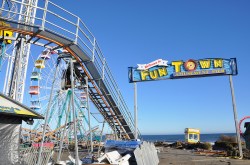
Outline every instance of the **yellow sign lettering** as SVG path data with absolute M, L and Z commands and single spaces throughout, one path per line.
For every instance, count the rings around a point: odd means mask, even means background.
M 180 72 L 181 70 L 181 65 L 184 63 L 181 61 L 173 61 L 172 64 L 174 66 L 175 70 L 175 72 Z
M 160 77 L 165 76 L 168 74 L 166 68 L 164 66 L 163 68 L 159 68 L 158 71 Z
M 147 76 L 149 76 L 149 78 L 154 80 L 158 78 L 159 77 L 167 76 L 168 74 L 167 69 L 165 67 L 161 67 L 163 68 L 160 68 L 150 71 L 147 70 L 143 71 L 140 72 L 142 82 L 143 81 L 147 79 Z
M 157 79 L 158 78 L 158 74 L 157 70 L 152 70 L 154 71 L 150 71 L 149 75 L 150 73 L 150 78 L 153 79 Z
M 149 76 L 149 72 L 147 71 L 141 71 L 141 78 L 142 80 L 146 80 L 146 77 Z
M 211 61 L 209 60 L 200 60 L 199 62 L 202 69 L 206 69 L 210 68 L 211 64 Z
M 214 59 L 214 67 L 217 68 L 222 68 L 223 66 L 223 60 L 221 59 Z
M 217 70 L 212 70 L 212 73 L 224 73 L 226 71 L 224 69 L 221 69 Z

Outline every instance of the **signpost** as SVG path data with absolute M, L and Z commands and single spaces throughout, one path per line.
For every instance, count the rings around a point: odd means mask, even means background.
M 138 67 L 129 67 L 129 71 L 128 74 L 130 83 L 134 83 L 134 90 L 135 94 L 134 95 L 135 103 L 134 107 L 135 115 L 135 136 L 137 136 L 137 97 L 136 82 L 150 81 L 161 80 L 171 79 L 194 78 L 199 77 L 218 76 L 222 76 L 229 75 L 230 85 L 232 97 L 232 101 L 234 116 L 235 125 L 239 150 L 241 159 L 243 156 L 241 143 L 240 134 L 235 99 L 234 94 L 234 90 L 232 80 L 232 75 L 238 75 L 236 58 L 225 59 L 221 58 L 208 58 L 196 60 L 190 59 L 184 62 L 182 61 L 173 61 L 168 65 L 168 61 L 160 59 L 154 61 L 147 64 L 138 64 Z
M 135 129 L 135 133 L 134 131 L 135 135 L 135 139 L 138 139 L 138 131 L 137 133 L 138 128 L 137 113 L 137 85 L 138 84 L 134 83 L 134 115 Z
M 234 115 L 235 127 L 236 127 L 237 139 L 239 150 L 241 159 L 243 157 L 242 148 L 240 136 L 240 132 L 239 128 L 238 117 L 237 113 L 236 104 L 234 92 L 233 82 L 232 79 L 232 75 L 229 76 L 230 86 L 232 98 L 232 102 Z

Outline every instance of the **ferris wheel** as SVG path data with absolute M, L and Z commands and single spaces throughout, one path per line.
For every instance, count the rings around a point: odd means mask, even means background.
M 44 115 L 49 111 L 48 120 L 48 129 L 47 133 L 52 132 L 56 130 L 62 126 L 73 122 L 73 115 L 69 109 L 72 108 L 71 101 L 73 101 L 76 111 L 75 115 L 77 119 L 77 128 L 79 133 L 83 138 L 87 129 L 83 123 L 83 122 L 87 123 L 88 121 L 85 115 L 86 105 L 86 95 L 83 86 L 84 85 L 82 79 L 83 76 L 81 72 L 74 72 L 75 83 L 73 84 L 75 89 L 73 94 L 71 89 L 70 70 L 70 57 L 66 50 L 60 49 L 55 50 L 49 49 L 44 49 L 40 54 L 35 61 L 30 78 L 29 95 L 30 93 L 30 108 Z M 37 130 L 37 132 L 42 132 L 38 130 L 41 129 L 42 120 L 37 120 L 34 126 L 33 130 Z M 68 133 L 69 139 L 72 135 L 72 127 L 67 127 Z M 33 142 L 38 142 L 42 139 L 36 138 L 41 136 L 37 134 L 37 137 L 33 138 Z M 75 95 L 74 100 L 72 100 L 72 95 Z M 48 102 L 52 102 L 51 103 L 49 108 Z

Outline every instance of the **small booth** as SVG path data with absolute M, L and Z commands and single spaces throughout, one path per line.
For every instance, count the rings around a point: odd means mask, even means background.
M 200 142 L 200 131 L 199 129 L 189 128 L 185 128 L 185 133 L 184 131 L 185 135 L 185 142 L 188 143 L 196 143 Z
M 19 147 L 20 143 L 21 127 L 22 121 L 25 121 L 27 124 L 32 125 L 34 121 L 32 120 L 35 119 L 43 119 L 44 117 L 20 103 L 7 96 L 0 93 L 0 160 L 1 164 L 5 165 L 18 164 L 20 160 L 19 155 Z

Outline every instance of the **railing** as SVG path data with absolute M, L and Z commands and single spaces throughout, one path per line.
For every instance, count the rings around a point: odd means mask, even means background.
M 72 41 L 80 47 L 82 51 L 86 53 L 94 64 L 100 74 L 103 81 L 115 103 L 130 127 L 133 132 L 134 130 L 134 125 L 133 119 L 126 104 L 115 80 L 107 63 L 96 39 L 81 19 L 81 18 L 66 10 L 61 7 L 50 1 L 42 1 L 42 3 L 38 3 L 38 7 L 31 4 L 27 6 L 31 8 L 36 8 L 36 15 L 34 18 L 17 12 L 16 8 L 20 9 L 21 5 L 26 5 L 28 4 L 23 4 L 21 0 L 11 0 L 11 3 L 15 5 L 14 9 L 11 9 L 2 7 L 0 10 L 0 16 L 6 19 L 5 15 L 6 16 L 13 21 L 18 22 L 20 16 L 24 17 L 28 17 L 30 19 L 35 19 L 35 22 L 33 26 L 37 26 L 55 33 L 60 35 Z

